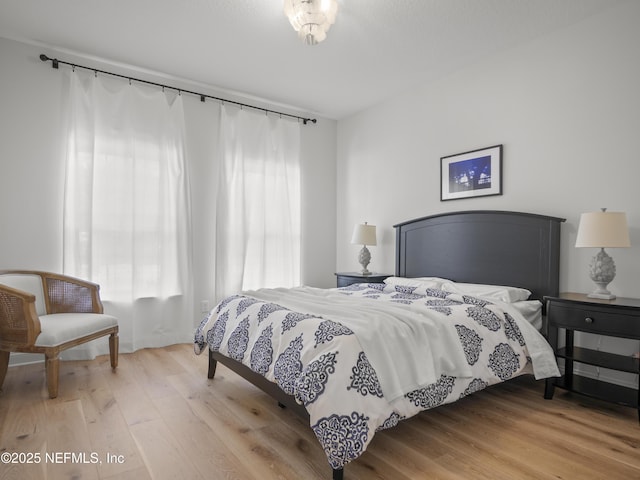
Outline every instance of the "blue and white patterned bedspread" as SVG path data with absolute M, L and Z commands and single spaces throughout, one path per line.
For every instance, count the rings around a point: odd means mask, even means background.
M 394 426 L 401 420 L 424 410 L 448 403 L 489 386 L 525 373 L 535 373 L 536 379 L 559 375 L 552 350 L 544 339 L 517 311 L 502 303 L 430 288 L 379 284 L 355 284 L 345 288 L 324 290 L 301 287 L 291 291 L 301 294 L 325 292 L 316 304 L 303 308 L 282 289 L 262 290 L 229 297 L 216 306 L 196 330 L 194 345 L 196 353 L 201 353 L 206 347 L 238 361 L 275 383 L 286 393 L 294 396 L 309 412 L 311 426 L 326 454 L 332 468 L 340 468 L 363 453 L 377 431 Z M 435 381 L 403 392 L 390 399 L 373 366 L 382 359 L 371 342 L 377 332 L 365 332 L 362 321 L 351 323 L 347 315 L 326 316 L 326 312 L 334 312 L 336 304 L 342 304 L 352 297 L 357 316 L 363 316 L 358 307 L 378 305 L 385 312 L 402 305 L 430 323 L 438 322 L 451 337 L 439 337 L 437 342 L 423 342 L 419 345 L 408 336 L 406 349 L 397 338 L 390 340 L 389 330 L 379 338 L 381 345 L 392 344 L 404 377 L 420 376 L 421 365 L 407 360 L 437 356 L 431 368 L 435 368 Z M 465 366 L 451 366 L 445 350 L 461 352 Z M 383 316 L 385 322 L 397 322 L 392 318 Z M 403 324 L 398 331 L 399 337 L 407 326 Z M 326 301 L 326 309 L 316 305 Z M 378 364 L 380 371 L 390 366 Z

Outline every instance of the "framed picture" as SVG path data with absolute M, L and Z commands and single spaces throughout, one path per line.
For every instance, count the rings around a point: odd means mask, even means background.
M 449 156 L 441 157 L 441 201 L 483 196 L 502 195 L 502 144 Z

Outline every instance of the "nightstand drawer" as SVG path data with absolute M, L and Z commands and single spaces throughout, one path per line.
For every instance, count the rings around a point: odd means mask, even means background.
M 597 309 L 585 308 L 581 308 L 576 306 L 568 307 L 554 304 L 549 313 L 549 321 L 551 324 L 561 328 L 567 328 L 580 331 L 602 334 L 627 338 L 640 338 L 640 322 L 637 313 L 629 315 L 622 313 L 609 311 L 605 312 Z

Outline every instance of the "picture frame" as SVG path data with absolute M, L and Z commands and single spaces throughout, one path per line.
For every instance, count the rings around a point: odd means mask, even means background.
M 501 144 L 466 152 L 442 157 L 440 167 L 441 175 L 441 201 L 485 196 L 502 195 L 502 159 L 503 145 Z

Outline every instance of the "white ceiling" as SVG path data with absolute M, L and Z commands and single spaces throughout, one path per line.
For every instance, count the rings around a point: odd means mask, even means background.
M 339 0 L 338 16 L 325 41 L 315 46 L 307 46 L 299 40 L 282 12 L 282 0 L 0 0 L 0 36 L 85 54 L 112 62 L 122 63 L 215 87 L 222 91 L 239 92 L 307 113 L 337 119 L 345 117 L 412 87 L 446 74 L 501 50 L 508 49 L 628 0 Z

